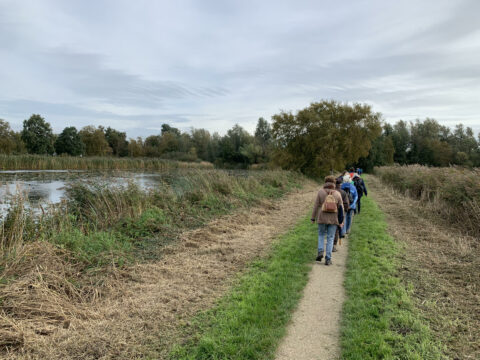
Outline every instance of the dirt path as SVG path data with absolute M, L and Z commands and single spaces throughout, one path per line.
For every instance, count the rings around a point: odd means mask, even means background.
M 449 359 L 480 359 L 480 278 L 480 239 L 465 235 L 457 228 L 451 226 L 435 214 L 435 210 L 422 205 L 419 201 L 413 200 L 397 193 L 381 183 L 379 179 L 373 176 L 367 176 L 367 182 L 373 198 L 386 215 L 389 233 L 406 249 L 400 269 L 403 280 L 413 286 L 412 295 L 423 316 L 428 320 L 430 327 L 446 346 L 446 354 Z
M 188 319 L 197 312 L 209 308 L 224 293 L 235 274 L 244 269 L 246 263 L 265 252 L 274 238 L 296 223 L 311 208 L 317 189 L 316 183 L 308 183 L 305 187 L 290 194 L 285 198 L 276 202 L 264 202 L 261 206 L 221 218 L 200 229 L 185 233 L 179 243 L 166 249 L 166 254 L 162 260 L 156 263 L 138 265 L 128 270 L 128 277 L 113 282 L 111 294 L 94 304 L 87 304 L 90 310 L 95 309 L 94 314 L 86 319 L 73 318 L 68 329 L 57 329 L 47 336 L 33 333 L 28 336 L 21 353 L 12 353 L 10 358 L 49 359 L 138 359 L 150 355 L 156 358 L 166 357 L 171 345 L 179 341 L 179 325 L 188 326 Z M 328 268 L 323 266 L 321 270 L 334 271 L 339 265 Z
M 338 251 L 332 254 L 332 266 L 326 266 L 322 263 L 315 263 L 310 274 L 308 283 L 304 291 L 304 295 L 294 315 L 286 336 L 282 342 L 277 352 L 276 360 L 321 360 L 338 359 L 340 355 L 340 322 L 342 305 L 345 298 L 343 283 L 348 251 L 348 242 L 345 238 L 342 245 L 338 247 Z

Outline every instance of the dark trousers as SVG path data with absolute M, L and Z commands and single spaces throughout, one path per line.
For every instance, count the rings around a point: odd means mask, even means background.
M 359 196 L 357 200 L 357 204 L 355 212 L 357 214 L 359 214 L 361 209 L 361 196 Z

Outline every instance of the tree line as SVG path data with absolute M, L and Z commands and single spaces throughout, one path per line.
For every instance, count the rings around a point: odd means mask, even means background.
M 480 167 L 480 133 L 476 139 L 473 129 L 458 123 L 453 129 L 438 123 L 435 119 L 427 118 L 426 119 L 407 122 L 400 120 L 393 125 L 387 123 L 383 125 L 381 135 L 373 141 L 371 149 L 368 156 L 359 160 L 358 164 L 368 171 L 374 167 L 396 163 L 403 165 L 410 164 L 417 164 L 440 167 L 454 165 L 470 167 Z
M 453 130 L 430 118 L 408 122 L 401 120 L 393 125 L 384 122 L 380 113 L 376 112 L 367 104 L 351 104 L 324 100 L 315 103 L 295 113 L 283 111 L 272 116 L 271 124 L 263 118 L 259 119 L 253 135 L 237 124 L 223 136 L 204 129 L 194 129 L 184 132 L 167 124 L 161 125 L 161 132 L 157 135 L 127 139 L 126 133 L 109 127 L 86 126 L 79 130 L 72 126 L 66 128 L 59 134 L 54 134 L 50 125 L 42 116 L 35 114 L 23 122 L 23 130 L 19 132 L 12 131 L 8 122 L 0 119 L 0 154 L 19 154 L 26 153 L 37 154 L 81 156 L 152 157 L 184 161 L 209 161 L 220 167 L 246 167 L 250 165 L 272 163 L 286 169 L 295 170 L 311 176 L 319 176 L 336 169 L 357 166 L 369 171 L 375 167 L 394 163 L 439 166 L 457 165 L 480 167 L 480 133 L 477 140 L 472 129 L 459 123 Z
M 224 167 L 245 167 L 252 164 L 267 162 L 271 148 L 271 126 L 265 119 L 259 118 L 254 136 L 249 133 L 239 125 L 235 125 L 223 136 L 204 129 L 192 129 L 187 132 L 183 132 L 178 129 L 167 124 L 162 124 L 160 134 L 149 136 L 145 138 L 140 137 L 127 139 L 126 133 L 109 127 L 97 126 L 86 126 L 79 130 L 72 126 L 66 128 L 59 134 L 54 134 L 50 125 L 41 115 L 34 114 L 28 119 L 23 121 L 23 130 L 16 132 L 12 130 L 8 122 L 0 119 L 0 153 L 7 154 L 24 154 L 86 156 L 147 157 L 153 157 L 184 161 L 208 161 Z

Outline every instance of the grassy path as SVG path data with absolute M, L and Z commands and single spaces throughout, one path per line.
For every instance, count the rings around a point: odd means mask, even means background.
M 342 281 L 343 256 L 348 252 L 344 246 L 334 255 L 334 266 L 326 267 L 322 264 L 315 264 L 311 272 L 316 246 L 316 227 L 304 220 L 276 243 L 270 255 L 254 263 L 248 272 L 241 277 L 232 291 L 211 310 L 201 314 L 188 328 L 190 341 L 178 347 L 171 354 L 171 359 L 191 360 L 196 359 L 339 359 L 442 359 L 441 347 L 415 307 L 411 298 L 411 290 L 406 288 L 398 275 L 399 259 L 403 251 L 386 231 L 387 225 L 383 214 L 371 198 L 364 198 L 361 216 L 356 216 L 349 243 L 346 279 Z M 347 297 L 340 317 L 343 299 L 342 290 L 344 284 Z M 284 339 L 292 313 L 302 299 Z
M 179 347 L 171 354 L 171 359 L 227 359 L 231 360 L 250 359 L 273 359 L 277 345 L 286 332 L 285 328 L 308 280 L 308 276 L 315 253 L 315 229 L 306 218 L 276 242 L 270 255 L 253 263 L 247 273 L 241 277 L 234 289 L 212 310 L 202 314 L 195 319 L 195 331 L 191 336 L 192 340 L 187 345 Z
M 389 232 L 404 250 L 400 253 L 399 276 L 405 284 L 409 284 L 410 294 L 415 306 L 434 333 L 435 337 L 444 344 L 443 351 L 448 359 L 480 359 L 480 290 L 480 238 L 467 235 L 451 225 L 433 209 L 434 205 L 409 198 L 397 193 L 381 182 L 379 177 L 369 176 L 368 181 L 373 196 L 386 217 Z
M 348 297 L 343 309 L 342 332 L 342 359 L 356 359 L 360 360 L 373 359 L 441 359 L 441 351 L 430 330 L 424 323 L 419 313 L 414 307 L 410 292 L 405 287 L 398 275 L 400 248 L 393 238 L 387 234 L 385 217 L 371 197 L 362 199 L 362 213 L 355 218 L 354 225 L 350 239 L 350 245 L 345 286 Z

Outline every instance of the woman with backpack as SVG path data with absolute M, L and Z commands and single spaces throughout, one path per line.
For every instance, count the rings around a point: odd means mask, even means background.
M 319 190 L 315 202 L 311 218 L 312 223 L 318 223 L 318 254 L 316 260 L 317 261 L 321 262 L 324 256 L 325 236 L 327 239 L 325 261 L 325 265 L 333 264 L 331 260 L 334 239 L 337 226 L 342 226 L 344 217 L 343 202 L 340 193 L 336 189 L 335 184 L 336 180 L 334 176 L 326 176 L 323 188 Z

